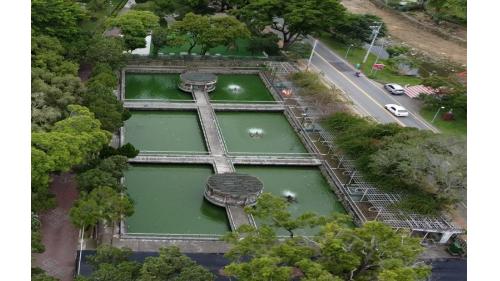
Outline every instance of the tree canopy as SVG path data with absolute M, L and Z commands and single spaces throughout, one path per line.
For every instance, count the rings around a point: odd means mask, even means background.
M 180 253 L 179 249 L 175 247 L 170 247 L 160 248 L 158 256 L 147 257 L 142 264 L 134 261 L 129 261 L 132 251 L 127 248 L 116 248 L 107 245 L 103 245 L 98 247 L 95 255 L 88 258 L 94 270 L 91 276 L 87 278 L 81 276 L 79 281 L 154 281 L 166 280 L 187 281 L 203 281 L 214 280 L 213 274 L 184 255 Z
M 280 33 L 284 43 L 285 48 L 294 43 L 299 37 L 325 30 L 334 24 L 337 19 L 343 17 L 345 9 L 338 0 L 256 0 L 251 2 L 236 12 L 244 21 L 256 31 L 260 32 L 267 26 Z
M 366 179 L 377 184 L 380 188 L 391 191 L 399 191 L 409 195 L 400 207 L 425 214 L 435 214 L 457 199 L 454 195 L 459 190 L 466 187 L 466 145 L 465 140 L 459 137 L 451 137 L 407 127 L 401 127 L 396 124 L 377 124 L 365 119 L 345 113 L 337 113 L 325 120 L 325 126 L 331 130 L 337 136 L 336 143 L 344 152 L 356 160 L 358 169 L 362 172 Z
M 80 33 L 79 22 L 87 17 L 87 14 L 80 4 L 74 1 L 64 0 L 31 0 L 31 26 L 34 32 L 40 34 L 57 37 L 66 41 L 73 39 L 76 35 Z
M 186 40 L 189 45 L 188 53 L 190 54 L 195 46 L 201 46 L 201 54 L 203 55 L 211 48 L 221 45 L 227 46 L 228 48 L 235 47 L 235 40 L 239 38 L 245 38 L 251 36 L 245 25 L 232 16 L 213 17 L 188 13 L 183 19 L 172 24 L 171 31 L 170 31 L 173 36 Z
M 100 129 L 100 123 L 88 109 L 84 107 L 76 105 L 69 105 L 68 109 L 70 113 L 70 117 L 55 123 L 51 131 L 47 132 L 33 132 L 31 141 L 32 161 L 31 167 L 32 181 L 32 191 L 36 199 L 32 203 L 36 209 L 42 208 L 36 204 L 45 204 L 44 199 L 48 194 L 49 175 L 54 172 L 62 172 L 69 171 L 73 166 L 85 163 L 90 159 L 95 158 L 104 145 L 108 143 L 111 137 L 110 133 Z
M 94 226 L 101 220 L 104 220 L 111 223 L 118 221 L 124 216 L 126 217 L 132 215 L 134 211 L 133 204 L 128 196 L 124 196 L 114 189 L 110 187 L 103 186 L 95 188 L 89 193 L 82 193 L 82 195 L 76 202 L 70 211 L 70 219 L 75 226 L 84 228 Z
M 366 42 L 369 42 L 372 38 L 372 30 L 371 26 L 377 26 L 382 23 L 382 26 L 378 34 L 378 38 L 384 37 L 387 32 L 386 26 L 378 16 L 367 14 L 358 14 L 346 13 L 345 16 L 338 18 L 333 25 L 331 25 L 328 29 L 333 36 L 333 38 L 342 42 L 350 44 L 361 45 Z
M 133 50 L 137 48 L 142 48 L 146 46 L 145 38 L 150 31 L 159 26 L 159 18 L 153 13 L 149 11 L 144 11 L 132 10 L 114 18 L 110 18 L 106 21 L 107 27 L 117 27 L 121 29 L 121 33 L 124 35 L 123 40 L 124 38 L 125 45 L 128 50 Z
M 110 66 L 112 70 L 116 70 L 125 65 L 125 56 L 123 53 L 125 50 L 124 42 L 120 38 L 106 37 L 100 35 L 96 35 L 90 42 L 86 50 L 86 55 L 85 57 L 86 61 L 94 66 L 98 64 L 106 64 Z
M 460 82 L 454 77 L 445 77 L 434 75 L 423 79 L 422 84 L 433 88 L 437 90 L 436 95 L 420 95 L 419 98 L 423 101 L 425 106 L 434 109 L 443 106 L 448 110 L 452 109 L 461 113 L 466 117 L 467 113 L 467 90 L 466 86 Z
M 351 227 L 346 216 L 336 216 L 315 219 L 316 224 L 321 227 L 318 233 L 311 237 L 306 237 L 298 235 L 284 239 L 278 239 L 275 230 L 283 227 L 274 223 L 268 224 L 261 222 L 258 229 L 248 226 L 242 226 L 238 231 L 227 234 L 224 239 L 233 245 L 226 255 L 232 262 L 223 269 L 225 273 L 242 281 L 273 280 L 290 280 L 295 277 L 304 280 L 395 280 L 400 281 L 413 280 L 417 281 L 426 279 L 430 272 L 429 267 L 418 263 L 417 258 L 424 249 L 420 244 L 419 239 L 410 237 L 408 232 L 396 232 L 386 225 L 377 221 L 368 222 L 360 227 Z M 262 197 L 258 199 L 257 207 L 263 200 L 266 206 L 270 199 Z M 278 216 L 271 211 L 266 215 L 270 218 Z M 280 208 L 277 212 L 286 212 L 286 209 Z

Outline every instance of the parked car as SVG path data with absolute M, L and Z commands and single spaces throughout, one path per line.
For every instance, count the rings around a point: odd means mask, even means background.
M 394 95 L 401 95 L 405 94 L 404 88 L 398 84 L 390 83 L 389 84 L 385 84 L 384 87 L 388 92 Z
M 394 115 L 398 117 L 407 116 L 409 115 L 408 111 L 403 107 L 395 104 L 387 104 L 386 103 L 385 108 Z

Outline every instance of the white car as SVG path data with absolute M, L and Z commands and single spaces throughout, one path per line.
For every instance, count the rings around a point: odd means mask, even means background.
M 407 116 L 409 115 L 408 111 L 403 107 L 395 104 L 387 104 L 386 103 L 385 108 L 389 111 L 394 115 L 398 117 Z
M 404 88 L 398 84 L 390 83 L 389 84 L 385 84 L 384 87 L 388 92 L 394 95 L 401 95 L 405 94 Z

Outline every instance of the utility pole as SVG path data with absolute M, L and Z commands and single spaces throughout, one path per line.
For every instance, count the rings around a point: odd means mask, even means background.
M 370 45 L 362 62 L 363 64 L 365 63 L 372 48 L 379 33 L 382 26 L 382 23 L 381 23 L 377 26 L 370 26 L 370 28 L 374 28 L 373 31 L 373 38 Z
M 373 66 L 378 63 L 378 61 L 380 57 L 381 52 L 383 51 L 385 46 L 385 41 L 383 44 L 382 42 L 381 48 L 378 49 L 377 56 L 375 61 L 371 68 L 370 75 L 373 73 L 374 69 L 374 67 Z
M 318 40 L 318 39 L 315 39 L 315 41 L 310 55 L 306 69 L 307 72 L 308 70 L 313 56 Z

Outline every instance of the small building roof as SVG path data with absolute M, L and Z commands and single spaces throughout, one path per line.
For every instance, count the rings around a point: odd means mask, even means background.
M 215 82 L 217 81 L 217 77 L 215 74 L 209 73 L 190 71 L 183 73 L 180 76 L 181 80 L 185 82 L 204 83 Z
M 103 34 L 104 36 L 109 37 L 120 37 L 122 36 L 121 31 L 121 29 L 117 27 L 113 27 L 113 28 L 106 30 Z
M 216 174 L 212 176 L 208 179 L 207 185 L 215 191 L 216 191 L 230 195 L 241 197 L 258 194 L 263 190 L 263 183 L 257 178 L 253 176 L 245 174 L 235 173 L 225 173 L 221 174 Z

